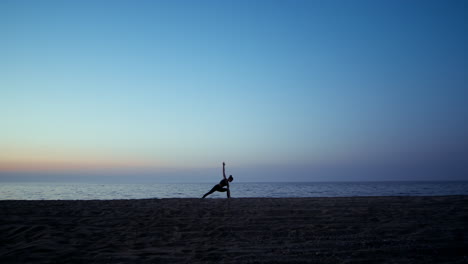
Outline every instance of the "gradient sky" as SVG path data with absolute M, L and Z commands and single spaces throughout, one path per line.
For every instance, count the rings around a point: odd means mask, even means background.
M 222 160 L 228 163 L 228 171 L 240 181 L 415 180 L 468 180 L 468 1 L 145 1 L 0 1 L 0 180 L 31 179 L 40 180 L 56 174 L 68 180 L 85 174 L 102 177 L 113 175 L 129 179 L 135 176 L 174 181 L 218 180 Z

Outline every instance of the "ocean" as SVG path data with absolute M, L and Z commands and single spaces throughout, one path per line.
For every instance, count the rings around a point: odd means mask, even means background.
M 445 182 L 293 182 L 259 183 L 231 183 L 231 194 L 232 198 L 251 197 L 272 197 L 276 198 L 287 197 L 329 197 L 374 196 L 429 196 L 452 195 L 468 195 L 468 181 L 452 182 Z M 93 200 L 126 199 L 169 198 L 199 198 L 214 186 L 210 183 L 186 183 L 122 184 L 73 183 L 72 183 L 0 183 L 0 200 Z M 215 192 L 207 198 L 226 198 L 226 193 Z

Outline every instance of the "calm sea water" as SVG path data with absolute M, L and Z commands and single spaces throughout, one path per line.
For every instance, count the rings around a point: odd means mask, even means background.
M 297 183 L 233 183 L 231 185 L 231 196 L 235 198 L 244 197 L 332 197 L 355 196 L 423 196 L 446 195 L 468 195 L 468 182 L 319 182 Z M 71 183 L 1 183 L 0 188 L 0 200 L 79 200 L 102 199 L 131 199 L 154 198 L 195 198 L 200 197 L 205 193 L 210 190 L 213 184 L 202 183 L 184 184 L 101 184 Z M 227 194 L 215 192 L 208 198 L 224 198 Z

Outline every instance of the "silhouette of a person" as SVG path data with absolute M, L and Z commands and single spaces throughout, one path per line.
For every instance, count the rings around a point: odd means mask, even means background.
M 231 174 L 228 179 L 227 177 L 226 179 L 225 168 L 225 164 L 223 161 L 223 178 L 220 182 L 220 183 L 214 186 L 210 191 L 205 194 L 202 198 L 204 198 L 209 195 L 216 191 L 221 192 L 227 192 L 227 198 L 230 198 L 229 182 L 233 182 L 233 178 Z

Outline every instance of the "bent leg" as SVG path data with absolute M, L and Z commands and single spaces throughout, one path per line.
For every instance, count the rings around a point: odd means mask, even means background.
M 230 190 L 227 188 L 218 188 L 217 191 L 222 192 L 227 192 L 227 198 L 230 198 Z

